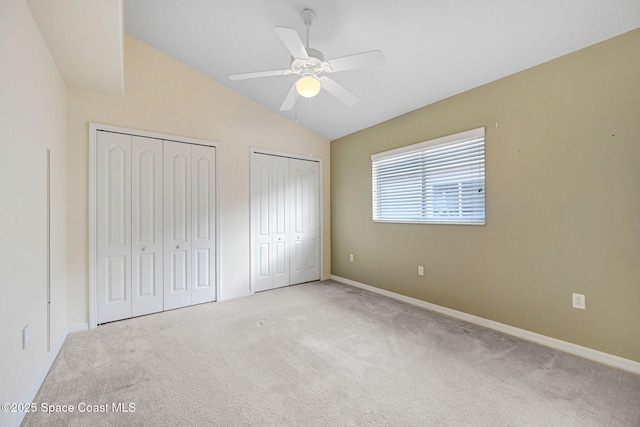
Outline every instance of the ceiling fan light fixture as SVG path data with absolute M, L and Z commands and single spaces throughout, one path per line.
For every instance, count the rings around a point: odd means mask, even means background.
M 315 96 L 320 92 L 321 88 L 321 83 L 319 79 L 312 75 L 305 75 L 299 79 L 296 83 L 296 90 L 298 94 L 302 96 L 307 98 L 311 98 Z
M 309 28 L 317 16 L 311 9 L 304 9 L 300 14 L 306 28 L 306 45 L 302 40 L 297 31 L 293 28 L 276 26 L 274 30 L 291 55 L 290 68 L 284 69 L 252 72 L 229 75 L 230 80 L 240 80 L 274 76 L 287 76 L 293 74 L 299 76 L 295 82 L 291 85 L 280 107 L 280 111 L 288 111 L 292 109 L 300 96 L 310 98 L 317 96 L 322 89 L 339 100 L 347 106 L 355 105 L 359 98 L 339 83 L 324 74 L 342 71 L 365 68 L 384 64 L 384 56 L 381 51 L 375 50 L 348 55 L 327 60 L 321 52 L 309 47 Z

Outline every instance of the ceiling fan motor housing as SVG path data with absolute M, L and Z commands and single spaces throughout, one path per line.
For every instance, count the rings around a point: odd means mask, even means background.
M 292 58 L 291 68 L 294 73 L 301 75 L 312 75 L 316 76 L 322 72 L 327 70 L 328 63 L 324 61 L 324 57 L 321 52 L 311 48 L 307 48 L 307 52 L 309 56 L 309 59 L 297 58 Z

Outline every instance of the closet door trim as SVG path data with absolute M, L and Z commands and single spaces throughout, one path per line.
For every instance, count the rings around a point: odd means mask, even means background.
M 317 162 L 319 166 L 319 246 L 320 260 L 319 264 L 320 272 L 320 280 L 324 280 L 323 268 L 324 264 L 324 191 L 323 168 L 323 159 L 319 157 L 289 153 L 252 147 L 250 150 L 250 176 L 253 170 L 253 163 L 254 154 L 262 154 L 287 158 Z M 250 203 L 250 276 L 251 280 L 250 287 L 250 294 L 255 294 L 254 281 L 254 248 L 257 243 L 255 240 L 252 208 Z
M 97 184 L 97 136 L 99 131 L 125 134 L 133 136 L 144 137 L 167 141 L 172 141 L 196 145 L 216 147 L 215 166 L 215 234 L 216 238 L 215 247 L 215 269 L 216 295 L 218 299 L 221 294 L 220 273 L 219 203 L 220 191 L 220 166 L 219 143 L 212 141 L 135 129 L 98 123 L 89 122 L 89 186 L 88 193 L 89 248 L 88 252 L 89 260 L 89 329 L 97 327 L 98 312 L 97 307 L 97 238 L 96 234 L 97 214 L 97 196 L 96 192 Z

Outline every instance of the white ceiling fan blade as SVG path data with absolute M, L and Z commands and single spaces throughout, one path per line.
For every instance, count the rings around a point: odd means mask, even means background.
M 332 79 L 323 75 L 320 79 L 322 83 L 322 88 L 334 96 L 342 102 L 348 106 L 353 106 L 359 101 L 359 97 L 354 94 L 343 86 Z
M 280 111 L 286 111 L 291 110 L 294 106 L 297 99 L 297 93 L 296 89 L 295 82 L 294 83 L 291 87 L 280 108 Z
M 268 71 L 252 72 L 236 74 L 231 75 L 228 77 L 232 80 L 240 80 L 256 78 L 274 76 L 279 76 L 288 75 L 293 72 L 289 69 L 284 70 L 274 70 Z
M 274 29 L 285 45 L 291 54 L 294 58 L 303 59 L 308 59 L 309 57 L 303 43 L 298 34 L 294 29 L 286 27 L 274 27 Z
M 327 62 L 331 69 L 326 71 L 333 72 L 343 71 L 363 68 L 384 64 L 385 60 L 383 53 L 379 50 L 370 51 L 346 56 L 327 60 Z

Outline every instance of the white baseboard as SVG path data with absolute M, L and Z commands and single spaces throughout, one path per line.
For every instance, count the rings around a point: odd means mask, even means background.
M 332 275 L 331 277 L 334 281 L 370 291 L 378 294 L 404 302 L 451 317 L 494 330 L 577 356 L 614 367 L 636 374 L 640 374 L 640 363 L 627 359 L 543 335 L 504 324 L 441 306 L 399 294 L 338 276 Z
M 252 295 L 252 291 L 246 290 L 248 291 L 243 291 L 232 294 L 222 296 L 217 300 L 221 302 L 222 302 L 244 297 Z
M 89 325 L 90 324 L 87 322 L 76 324 L 67 326 L 67 334 L 71 334 L 72 333 L 85 331 L 89 330 Z
M 54 347 L 49 352 L 46 360 L 39 374 L 22 401 L 22 403 L 32 403 L 49 372 L 63 345 L 67 337 L 70 333 L 88 330 L 88 322 L 67 327 L 60 335 Z M 10 427 L 19 427 L 26 416 L 26 412 L 17 412 L 11 420 L 9 424 Z

